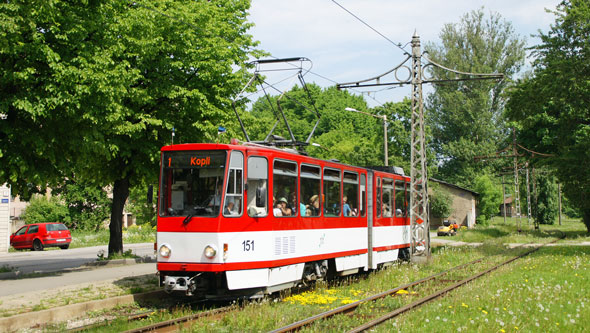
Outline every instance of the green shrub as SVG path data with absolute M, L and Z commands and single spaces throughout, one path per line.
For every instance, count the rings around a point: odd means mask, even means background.
M 432 194 L 429 199 L 430 203 L 430 212 L 434 217 L 443 218 L 447 217 L 451 215 L 452 201 L 451 196 L 446 192 L 442 190 L 438 184 L 434 184 L 431 186 L 432 190 Z
M 61 222 L 69 226 L 70 226 L 71 220 L 68 209 L 64 203 L 58 197 L 52 197 L 48 198 L 41 195 L 37 195 L 32 197 L 29 204 L 25 210 L 22 216 L 26 224 L 45 222 Z
M 497 215 L 499 207 L 502 202 L 502 191 L 500 186 L 493 183 L 491 179 L 488 175 L 482 175 L 475 178 L 474 190 L 479 193 L 478 204 L 478 210 L 477 223 L 486 224 L 493 216 Z

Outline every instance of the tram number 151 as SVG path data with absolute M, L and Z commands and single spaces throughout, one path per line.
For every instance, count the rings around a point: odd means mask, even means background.
M 242 243 L 243 247 L 243 251 L 247 252 L 252 251 L 254 251 L 254 240 L 244 240 Z

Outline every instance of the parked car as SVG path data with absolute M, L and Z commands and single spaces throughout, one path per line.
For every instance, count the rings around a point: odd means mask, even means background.
M 10 245 L 16 249 L 31 249 L 35 251 L 41 251 L 46 247 L 59 247 L 62 249 L 68 249 L 72 239 L 71 234 L 67 227 L 61 223 L 34 223 L 22 227 L 15 233 L 10 236 Z

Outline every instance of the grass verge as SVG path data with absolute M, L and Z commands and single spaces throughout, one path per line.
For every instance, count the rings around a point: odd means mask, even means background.
M 590 242 L 590 234 L 588 234 L 584 225 L 580 219 L 564 219 L 561 226 L 556 223 L 552 225 L 540 225 L 540 230 L 534 230 L 533 224 L 528 224 L 526 218 L 521 219 L 521 232 L 518 231 L 517 218 L 507 218 L 505 223 L 502 217 L 494 217 L 489 225 L 478 225 L 473 229 L 459 231 L 456 236 L 448 238 L 453 240 L 467 242 L 481 242 L 492 241 L 504 243 L 543 243 L 552 238 L 565 234 L 564 241 L 573 243 Z
M 69 248 L 87 247 L 108 244 L 110 236 L 109 234 L 109 230 L 105 229 L 101 229 L 97 231 L 86 231 L 72 230 L 72 241 Z M 123 230 L 123 243 L 151 243 L 155 242 L 156 230 L 148 225 L 143 226 L 133 226 Z

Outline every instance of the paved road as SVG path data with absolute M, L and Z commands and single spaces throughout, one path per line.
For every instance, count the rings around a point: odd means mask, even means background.
M 39 277 L 11 280 L 0 280 L 0 300 L 6 296 L 25 294 L 35 294 L 40 291 L 57 290 L 67 287 L 74 287 L 86 284 L 90 284 L 102 282 L 115 281 L 126 277 L 137 276 L 156 273 L 156 263 L 142 263 L 137 264 L 107 267 L 101 267 L 71 272 L 61 272 L 51 276 Z
M 34 272 L 52 272 L 81 267 L 86 263 L 96 261 L 99 252 L 103 250 L 105 254 L 108 250 L 108 246 L 104 245 L 91 247 L 62 250 L 60 249 L 48 250 L 37 252 L 25 250 L 24 251 L 5 253 L 0 254 L 0 266 L 7 265 L 12 266 L 22 274 L 26 274 Z M 124 244 L 124 250 L 132 249 L 133 253 L 141 257 L 154 255 L 153 243 L 139 243 L 137 244 Z

